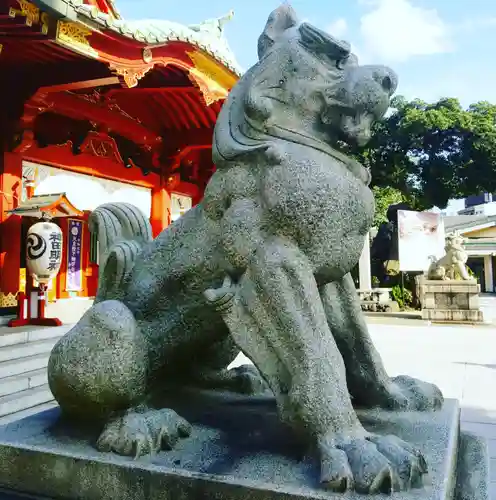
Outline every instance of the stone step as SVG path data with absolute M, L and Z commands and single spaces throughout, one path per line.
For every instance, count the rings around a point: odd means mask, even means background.
M 53 396 L 47 383 L 41 386 L 0 397 L 0 417 L 16 413 L 16 412 L 31 408 L 41 404 L 53 401 Z
M 11 319 L 12 320 L 16 318 L 16 316 L 14 315 L 3 315 L 1 316 L 0 317 L 0 327 L 7 326 Z
M 42 368 L 8 377 L 0 380 L 0 397 L 4 396 L 47 384 L 47 371 L 45 367 Z
M 23 419 L 54 408 L 58 406 L 58 404 L 55 400 L 32 407 L 1 417 L 0 418 L 0 426 L 6 425 Z
M 54 338 L 49 338 L 49 339 L 23 343 L 0 347 L 0 363 L 24 358 L 44 353 L 50 353 L 50 352 L 57 341 L 58 337 Z
M 13 359 L 6 361 L 0 363 L 0 384 L 2 379 L 24 373 L 47 367 L 50 351 L 18 359 Z
M 16 328 L 0 327 L 0 348 L 13 345 L 62 337 L 73 325 L 64 325 L 60 327 L 28 327 Z

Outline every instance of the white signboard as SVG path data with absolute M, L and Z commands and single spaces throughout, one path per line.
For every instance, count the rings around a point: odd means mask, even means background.
M 171 193 L 171 221 L 173 222 L 181 217 L 185 213 L 192 208 L 192 199 L 191 197 L 175 193 Z
M 420 272 L 425 271 L 430 267 L 432 257 L 439 258 L 444 254 L 444 245 L 445 241 L 444 226 L 441 214 L 429 212 L 421 212 L 398 210 L 398 240 L 399 270 L 407 272 Z

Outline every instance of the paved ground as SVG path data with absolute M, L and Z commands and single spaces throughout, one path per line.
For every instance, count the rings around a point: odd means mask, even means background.
M 491 462 L 492 499 L 496 500 L 496 326 L 433 326 L 417 320 L 403 320 L 382 319 L 375 317 L 369 323 L 372 337 L 391 375 L 406 374 L 436 383 L 442 390 L 446 398 L 458 398 L 462 403 L 462 428 L 476 433 L 488 439 Z
M 460 399 L 462 407 L 462 428 L 476 433 L 488 439 L 491 462 L 492 499 L 496 500 L 496 328 L 472 327 L 426 327 L 383 325 L 371 325 L 373 338 L 385 361 L 387 368 L 392 375 L 406 373 L 438 384 L 446 397 Z
M 496 324 L 496 294 L 481 294 L 480 299 L 480 304 L 483 311 L 485 321 Z

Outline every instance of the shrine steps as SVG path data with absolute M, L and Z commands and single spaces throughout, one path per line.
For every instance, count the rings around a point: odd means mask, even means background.
M 0 328 L 0 426 L 29 415 L 55 406 L 54 399 L 47 382 L 47 365 L 51 350 L 60 337 L 65 334 L 72 325 L 66 325 L 56 328 L 37 327 L 15 328 Z
M 19 417 L 18 413 L 33 408 L 35 408 L 41 404 L 52 402 L 54 399 L 47 383 L 44 385 L 4 396 L 0 398 L 0 417 L 7 417 L 12 416 L 16 421 Z

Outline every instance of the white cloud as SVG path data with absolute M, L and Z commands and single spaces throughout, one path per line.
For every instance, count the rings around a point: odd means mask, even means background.
M 327 32 L 334 37 L 338 39 L 342 37 L 347 33 L 348 27 L 346 20 L 343 18 L 339 18 L 332 22 L 327 28 Z
M 415 56 L 430 55 L 448 52 L 452 50 L 451 31 L 449 27 L 440 17 L 435 9 L 426 9 L 412 5 L 408 0 L 361 0 L 360 3 L 367 8 L 372 9 L 361 18 L 360 27 L 363 43 L 363 50 L 367 59 L 372 58 L 377 62 L 400 62 L 405 61 Z

